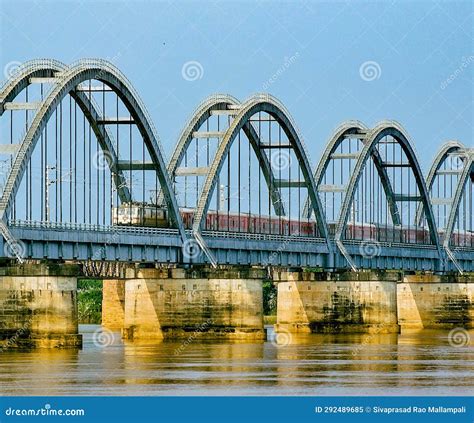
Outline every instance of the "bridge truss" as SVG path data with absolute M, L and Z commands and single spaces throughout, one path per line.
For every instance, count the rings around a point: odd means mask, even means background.
M 141 99 L 127 78 L 110 62 L 87 58 L 68 66 L 55 60 L 34 60 L 21 65 L 0 89 L 0 173 L 2 188 L 0 207 L 4 258 L 162 263 L 195 263 L 297 266 L 350 269 L 393 269 L 465 272 L 474 270 L 473 185 L 474 177 L 473 150 L 453 141 L 442 146 L 425 181 L 411 140 L 398 122 L 384 121 L 371 128 L 356 120 L 343 123 L 331 137 L 314 172 L 304 142 L 288 110 L 274 96 L 257 94 L 242 102 L 229 95 L 213 95 L 202 101 L 185 125 L 169 162 L 165 158 L 157 132 Z M 141 208 L 149 208 L 156 221 L 132 221 Z M 166 210 L 165 219 L 158 221 L 156 210 Z M 117 220 L 120 212 L 129 217 L 129 222 Z

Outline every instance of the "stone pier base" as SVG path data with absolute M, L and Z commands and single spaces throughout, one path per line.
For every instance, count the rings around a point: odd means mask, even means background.
M 275 278 L 278 284 L 277 331 L 282 331 L 306 333 L 399 333 L 399 327 L 397 320 L 397 275 L 366 272 L 337 274 L 308 272 L 280 272 Z
M 27 348 L 44 347 L 50 348 L 59 347 L 80 347 L 82 343 L 82 337 L 78 332 L 77 295 L 77 267 L 65 265 L 18 265 L 18 266 L 0 268 L 0 349 L 23 347 Z
M 257 269 L 218 270 L 206 268 L 194 268 L 192 269 L 129 269 L 125 285 L 125 317 L 123 335 L 125 339 L 142 340 L 185 338 L 236 339 L 264 340 L 262 283 L 265 273 Z
M 474 276 L 448 276 L 426 275 L 418 275 L 416 276 L 405 276 L 402 282 L 398 286 L 398 313 L 399 323 L 402 329 L 446 329 L 456 327 L 474 328 Z
M 102 326 L 111 330 L 122 330 L 124 326 L 125 310 L 125 279 L 104 279 L 103 282 L 102 316 Z

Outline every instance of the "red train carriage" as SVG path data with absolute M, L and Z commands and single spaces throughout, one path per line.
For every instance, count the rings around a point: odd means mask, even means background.
M 453 233 L 451 237 L 451 243 L 456 246 L 461 247 L 474 247 L 474 232 L 470 231 L 453 231 Z

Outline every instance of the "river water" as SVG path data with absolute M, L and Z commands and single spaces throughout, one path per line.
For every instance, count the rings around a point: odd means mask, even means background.
M 312 335 L 275 338 L 272 328 L 268 326 L 268 341 L 258 343 L 202 342 L 191 339 L 187 342 L 148 344 L 123 343 L 119 333 L 104 332 L 101 337 L 93 333 L 101 327 L 94 325 L 81 325 L 84 343 L 82 350 L 45 350 L 23 351 L 8 350 L 0 353 L 0 392 L 4 395 L 412 395 L 467 395 L 474 392 L 474 331 L 470 332 L 471 345 L 454 347 L 448 341 L 448 332 L 426 331 L 396 335 Z

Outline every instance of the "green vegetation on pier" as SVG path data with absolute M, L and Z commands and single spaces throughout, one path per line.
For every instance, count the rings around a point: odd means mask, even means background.
M 84 280 L 78 280 L 78 318 L 80 324 L 101 324 L 102 304 L 102 281 L 100 280 L 82 279 Z

